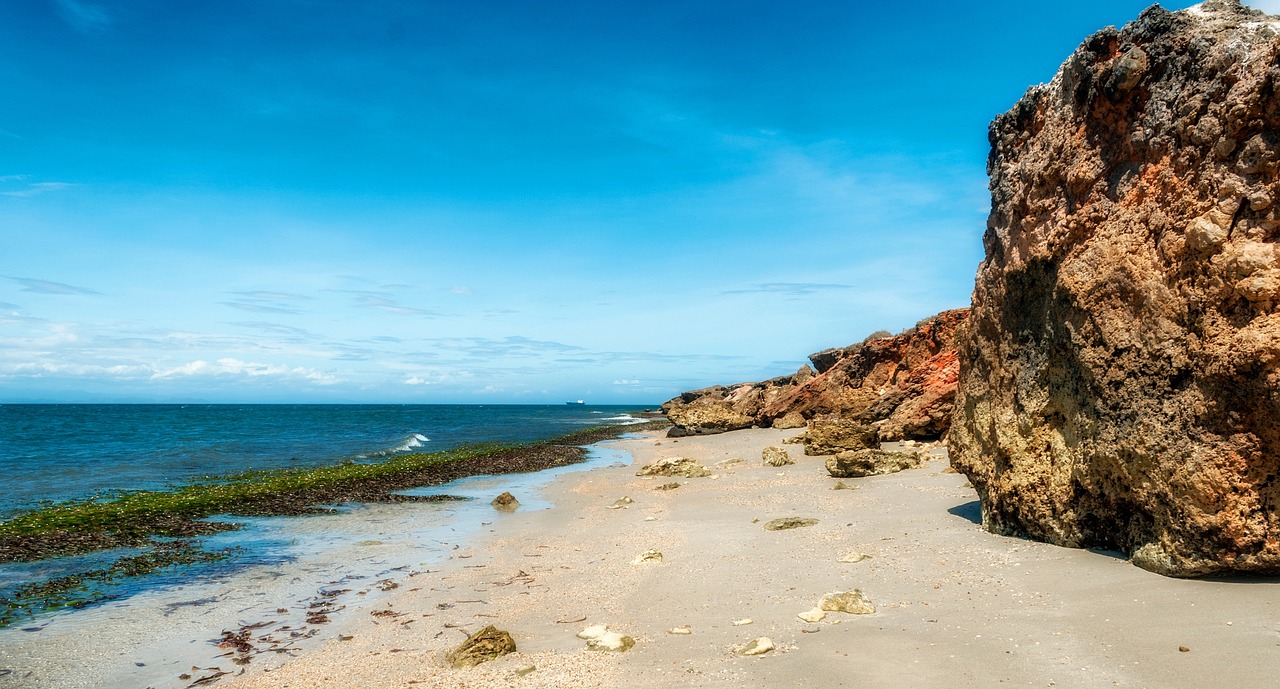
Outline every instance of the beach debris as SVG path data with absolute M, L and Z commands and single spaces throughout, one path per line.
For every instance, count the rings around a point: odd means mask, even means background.
M 791 459 L 786 449 L 775 446 L 769 446 L 764 448 L 762 452 L 763 462 L 766 466 L 778 467 L 795 464 L 794 460 Z
M 536 665 L 530 664 L 517 669 L 513 672 L 516 676 L 521 677 L 529 675 L 537 669 Z
M 657 520 L 657 518 L 653 516 L 647 516 L 642 520 L 648 522 Z
M 765 522 L 764 529 L 772 531 L 786 530 L 811 526 L 819 523 L 819 520 L 814 518 L 788 517 L 784 517 Z
M 697 460 L 685 457 L 668 457 L 656 460 L 636 472 L 636 476 L 678 476 L 689 478 L 707 477 L 712 473 Z
M 842 481 L 838 481 L 832 485 L 831 490 L 855 490 L 859 487 L 846 484 Z
M 587 627 L 577 634 L 577 638 L 587 640 L 587 649 L 591 650 L 613 652 L 624 652 L 634 646 L 635 642 L 632 637 L 608 630 L 607 625 L 599 624 Z
M 682 484 L 678 482 L 670 482 L 655 487 L 654 490 L 666 491 L 673 490 L 679 488 Z
M 871 476 L 893 473 L 917 467 L 921 464 L 921 456 L 915 453 L 893 452 L 874 449 L 861 449 L 837 453 L 826 460 L 826 467 L 830 475 L 838 478 Z
M 871 614 L 876 612 L 875 608 L 859 589 L 847 592 L 834 592 L 824 595 L 818 606 L 821 611 L 838 612 L 850 614 Z
M 492 506 L 501 511 L 514 511 L 521 503 L 509 492 L 504 492 L 491 501 Z
M 586 616 L 571 620 L 556 620 L 556 624 L 569 624 L 581 622 L 587 620 Z
M 735 458 L 726 459 L 716 463 L 714 466 L 717 468 L 727 467 L 744 462 L 744 459 L 735 457 Z
M 516 651 L 516 644 L 508 632 L 498 629 L 491 624 L 481 630 L 469 636 L 466 641 L 447 653 L 445 659 L 455 668 L 472 667 Z
M 737 655 L 744 656 L 757 656 L 766 653 L 775 649 L 774 643 L 767 637 L 759 637 L 736 649 Z
M 732 626 L 744 626 L 752 624 L 754 621 L 750 618 L 745 618 L 741 619 L 732 621 Z
M 813 623 L 821 622 L 827 616 L 826 612 L 819 608 L 815 607 L 808 611 L 800 613 L 796 616 L 806 622 Z
M 663 558 L 663 554 L 659 551 L 655 549 L 648 549 L 635 558 L 632 562 L 633 565 L 638 565 L 647 562 L 661 562 Z
M 692 635 L 692 630 L 689 624 L 684 625 L 673 627 L 667 630 L 667 633 L 673 635 Z
M 629 497 L 625 496 L 616 500 L 613 505 L 609 506 L 609 509 L 621 509 L 635 502 Z
M 847 554 L 839 559 L 838 561 L 842 563 L 856 563 L 873 557 L 871 554 L 855 551 Z

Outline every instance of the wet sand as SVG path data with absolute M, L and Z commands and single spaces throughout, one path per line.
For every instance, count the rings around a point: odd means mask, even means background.
M 1131 687 L 1268 686 L 1280 669 L 1280 585 L 1272 580 L 1192 581 L 1163 578 L 1132 566 L 1113 554 L 1067 549 L 987 533 L 979 529 L 976 497 L 962 475 L 948 473 L 945 452 L 937 447 L 923 467 L 887 476 L 843 480 L 855 490 L 834 490 L 820 458 L 803 457 L 801 445 L 784 445 L 797 464 L 778 468 L 762 465 L 761 450 L 798 431 L 751 430 L 675 440 L 654 436 L 615 443 L 635 456 L 635 466 L 599 469 L 562 478 L 549 490 L 554 509 L 500 514 L 471 548 L 381 599 L 383 610 L 316 649 L 270 671 L 253 670 L 217 685 L 245 689 L 321 687 L 733 687 L 990 687 L 994 686 Z M 443 653 L 489 623 L 512 633 L 518 652 L 468 670 L 448 668 Z M 648 479 L 634 476 L 639 465 L 674 454 L 697 458 L 708 466 L 737 457 L 745 461 L 715 469 L 716 478 Z M 871 615 L 830 614 L 818 624 L 797 619 L 827 592 L 861 589 L 878 609 Z M 604 624 L 637 640 L 626 653 L 591 652 L 575 634 L 590 624 Z M 789 516 L 817 518 L 817 525 L 784 531 L 762 529 L 768 520 Z M 733 648 L 765 635 L 778 647 L 757 657 L 736 656 Z M 632 563 L 648 548 L 662 551 L 662 562 Z M 839 559 L 856 551 L 873 557 L 852 564 Z M 669 635 L 668 628 L 689 624 L 690 635 Z M 620 510 L 609 507 L 624 495 L 635 501 Z M 684 484 L 676 490 L 653 490 L 669 480 Z

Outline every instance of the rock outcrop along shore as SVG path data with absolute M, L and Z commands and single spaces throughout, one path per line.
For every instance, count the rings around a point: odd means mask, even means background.
M 1213 0 L 1176 13 L 1153 6 L 1121 30 L 1108 28 L 1086 39 L 1049 84 L 1035 87 L 990 126 L 991 211 L 970 317 L 960 336 L 957 412 L 948 440 L 954 466 L 969 477 L 980 496 L 985 527 L 1065 545 L 1110 548 L 1131 554 L 1135 564 L 1170 576 L 1193 576 L 1226 571 L 1280 572 L 1280 211 L 1276 204 L 1280 156 L 1280 21 L 1232 1 Z
M 713 387 L 687 392 L 663 404 L 662 410 L 674 424 L 671 436 L 713 433 L 752 427 L 801 427 L 814 418 L 832 416 L 877 425 L 881 440 L 936 439 L 949 429 L 959 369 L 955 341 L 957 327 L 968 318 L 968 309 L 955 309 L 926 319 L 897 336 L 872 337 L 861 343 L 809 355 L 813 367 L 803 366 L 797 373 L 761 382 Z

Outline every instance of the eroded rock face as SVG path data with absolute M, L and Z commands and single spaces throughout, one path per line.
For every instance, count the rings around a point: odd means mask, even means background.
M 845 451 L 879 447 L 878 430 L 873 426 L 844 418 L 832 417 L 813 419 L 809 424 L 803 440 L 805 454 L 809 456 L 834 454 Z
M 1162 574 L 1189 576 L 1225 571 L 1280 572 L 1280 232 L 1280 212 L 1274 204 L 1280 160 L 1279 21 L 1230 1 L 1212 0 L 1175 14 L 1154 6 L 1121 30 L 1106 29 L 1085 40 L 1049 84 L 1033 88 L 990 127 L 992 208 L 969 321 L 959 337 L 960 377 L 949 447 L 953 465 L 968 476 L 980 495 L 986 528 L 1017 533 L 1068 546 L 1102 546 L 1131 553 L 1134 563 Z
M 752 426 L 798 428 L 817 416 L 837 416 L 877 425 L 881 439 L 939 438 L 949 427 L 958 373 L 958 362 L 954 347 L 955 328 L 968 316 L 968 309 L 949 310 L 920 322 L 916 327 L 896 336 L 879 337 L 842 348 L 826 350 L 809 356 L 815 368 L 803 367 L 795 374 L 760 382 L 707 388 L 684 393 L 661 406 L 675 426 L 669 434 L 676 436 L 735 430 Z
M 832 477 L 843 478 L 854 478 L 894 473 L 920 466 L 922 459 L 920 455 L 915 453 L 893 452 L 876 449 L 864 449 L 841 452 L 828 458 L 825 463 L 828 472 Z

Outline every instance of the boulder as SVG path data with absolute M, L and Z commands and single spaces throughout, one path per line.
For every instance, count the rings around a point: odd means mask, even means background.
M 772 427 L 778 429 L 789 429 L 806 427 L 807 423 L 803 415 L 796 411 L 791 411 L 772 420 Z
M 491 505 L 495 508 L 501 511 L 512 511 L 518 508 L 520 504 L 513 494 L 509 492 L 505 492 L 491 500 Z
M 464 642 L 447 653 L 445 659 L 455 668 L 471 667 L 479 664 L 516 651 L 516 646 L 510 634 L 489 624 L 483 629 L 469 636 Z
M 710 471 L 697 460 L 685 457 L 669 457 L 657 460 L 643 467 L 636 472 L 636 476 L 677 476 L 689 478 L 706 477 L 711 475 Z
M 804 442 L 806 455 L 829 455 L 848 450 L 879 447 L 878 430 L 873 426 L 844 418 L 816 418 L 809 422 Z
M 894 473 L 919 466 L 923 460 L 917 453 L 892 452 L 875 449 L 864 449 L 841 452 L 826 459 L 826 468 L 832 477 L 843 478 L 861 477 Z
M 953 465 L 970 479 L 980 498 L 984 528 L 1064 545 L 1121 550 L 1146 569 L 1175 577 L 1227 572 L 1280 573 L 1280 218 L 1275 199 L 1280 170 L 1280 52 L 1275 19 L 1227 0 L 1211 0 L 1175 13 L 1154 5 L 1122 29 L 1107 28 L 1086 39 L 1048 84 L 1031 88 L 1011 111 L 996 118 L 989 131 L 992 205 L 969 319 L 958 338 L 959 378 L 948 444 Z
M 764 448 L 762 452 L 763 462 L 766 466 L 778 467 L 795 464 L 794 460 L 791 459 L 786 449 L 775 446 L 769 446 Z

